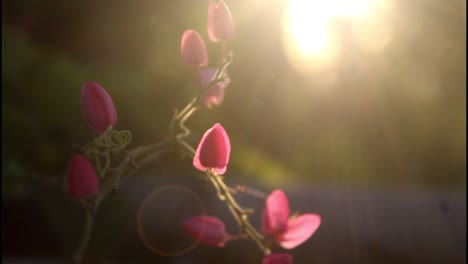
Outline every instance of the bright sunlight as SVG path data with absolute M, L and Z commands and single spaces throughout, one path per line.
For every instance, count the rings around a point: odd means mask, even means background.
M 313 60 L 315 65 L 321 68 L 330 64 L 336 56 L 338 49 L 338 44 L 334 35 L 330 28 L 330 23 L 333 18 L 353 18 L 365 14 L 369 10 L 373 0 L 289 0 L 283 16 L 283 39 L 289 57 L 297 64 L 303 64 L 308 61 Z

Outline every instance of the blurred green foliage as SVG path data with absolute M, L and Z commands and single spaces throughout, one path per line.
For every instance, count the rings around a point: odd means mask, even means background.
M 226 92 L 225 104 L 212 111 L 202 110 L 188 123 L 194 133 L 191 140 L 195 145 L 206 128 L 219 121 L 224 125 L 232 138 L 233 153 L 230 171 L 259 181 L 270 186 L 297 182 L 331 184 L 372 185 L 419 188 L 446 188 L 465 189 L 466 159 L 466 26 L 452 5 L 418 2 L 396 2 L 395 36 L 390 46 L 379 55 L 370 55 L 360 52 L 343 36 L 343 56 L 335 69 L 338 78 L 334 88 L 324 94 L 317 92 L 325 76 L 318 74 L 303 76 L 295 72 L 288 63 L 281 48 L 279 16 L 283 4 L 271 5 L 265 10 L 260 3 L 246 1 L 229 2 L 237 24 L 238 36 L 233 45 L 235 57 L 230 74 L 233 82 Z M 13 186 L 19 182 L 29 184 L 28 177 L 32 175 L 61 182 L 74 144 L 87 142 L 93 137 L 81 116 L 79 96 L 82 83 L 91 80 L 101 83 L 113 97 L 119 113 L 119 128 L 130 129 L 134 135 L 133 146 L 148 143 L 165 135 L 174 108 L 183 106 L 194 93 L 189 69 L 184 69 L 179 56 L 180 35 L 187 28 L 197 29 L 206 40 L 206 1 L 48 1 L 14 1 L 5 6 L 2 22 L 2 160 L 2 182 Z M 425 93 L 425 74 L 437 73 L 436 91 L 428 96 L 418 96 Z M 212 65 L 216 62 L 217 44 L 207 42 Z M 422 69 L 423 75 L 411 74 L 414 69 Z M 415 89 L 407 86 L 409 78 Z M 425 5 L 422 12 L 418 5 Z
M 466 13 L 461 12 L 461 0 L 441 1 L 433 0 L 395 1 L 394 35 L 390 45 L 379 54 L 367 54 L 359 50 L 348 37 L 349 28 L 339 28 L 343 49 L 332 75 L 315 73 L 303 75 L 296 72 L 288 62 L 281 46 L 280 17 L 285 1 L 239 0 L 228 1 L 237 27 L 237 37 L 232 46 L 235 56 L 230 72 L 231 84 L 227 89 L 224 104 L 212 110 L 202 109 L 186 124 L 192 129 L 191 144 L 196 145 L 206 129 L 216 122 L 221 122 L 231 136 L 232 152 L 227 176 L 234 185 L 236 180 L 254 181 L 263 190 L 293 186 L 313 186 L 330 185 L 336 187 L 363 186 L 367 188 L 458 190 L 466 191 Z M 153 1 L 93 0 L 73 1 L 51 0 L 41 1 L 19 0 L 2 3 L 2 200 L 28 197 L 39 209 L 48 226 L 44 227 L 50 240 L 57 239 L 60 247 L 54 251 L 69 256 L 76 246 L 82 222 L 80 205 L 67 199 L 65 180 L 67 164 L 75 144 L 84 144 L 94 137 L 82 117 L 79 99 L 82 82 L 96 81 L 103 85 L 113 98 L 119 115 L 118 128 L 131 130 L 134 138 L 129 148 L 157 140 L 166 134 L 175 107 L 183 107 L 195 93 L 190 69 L 183 67 L 180 57 L 180 38 L 185 28 L 197 29 L 207 42 L 211 65 L 215 65 L 219 45 L 208 42 L 206 28 L 208 0 Z M 134 229 L 135 218 L 119 200 L 108 199 L 100 209 L 88 255 L 104 259 L 118 251 L 119 230 L 126 227 Z M 174 160 L 170 157 L 155 163 L 163 172 L 185 170 L 196 175 L 188 160 Z M 23 224 L 22 220 L 9 228 L 36 227 L 35 222 Z M 326 84 L 331 75 L 336 79 L 333 85 Z M 155 257 L 148 251 L 150 262 Z

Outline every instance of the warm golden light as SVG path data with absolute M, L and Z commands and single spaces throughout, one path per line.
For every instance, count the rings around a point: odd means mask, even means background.
M 330 1 L 323 1 L 328 3 L 329 8 L 329 12 L 332 16 L 341 17 L 353 17 L 360 16 L 368 12 L 372 4 L 372 0 L 334 0 Z
M 290 0 L 286 17 L 286 29 L 289 36 L 293 41 L 293 44 L 298 48 L 306 55 L 313 55 L 321 52 L 326 48 L 330 38 L 328 29 L 329 23 L 329 17 L 324 13 L 316 14 L 310 10 L 316 10 L 316 1 L 310 1 Z
M 353 19 L 352 24 L 352 32 L 354 43 L 363 51 L 367 53 L 378 53 L 383 51 L 390 43 L 393 37 L 393 23 L 392 6 L 391 1 L 378 0 L 374 0 L 372 4 L 372 12 L 368 12 L 360 16 Z
M 332 19 L 339 17 L 351 18 L 356 16 L 360 16 L 368 12 L 373 0 L 289 0 L 283 16 L 283 39 L 288 57 L 294 61 L 292 64 L 300 64 L 302 68 L 306 64 L 315 68 L 322 68 L 330 66 L 336 57 L 339 51 L 339 44 L 330 26 Z

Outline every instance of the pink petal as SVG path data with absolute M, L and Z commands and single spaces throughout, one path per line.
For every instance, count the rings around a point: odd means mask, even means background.
M 235 28 L 232 16 L 229 8 L 225 2 L 224 1 L 220 1 L 217 6 L 216 10 L 218 15 L 216 19 L 217 23 L 217 27 L 215 27 L 215 32 L 217 33 L 218 37 L 222 39 L 223 40 L 230 40 L 234 39 L 235 35 Z
M 82 154 L 74 154 L 71 159 L 68 171 L 68 192 L 71 199 L 78 200 L 82 200 L 86 194 L 92 195 L 96 195 L 99 191 L 99 181 L 95 170 L 92 163 Z
M 204 68 L 200 70 L 200 74 L 198 78 L 195 82 L 200 85 L 205 86 L 209 84 L 212 81 L 216 74 L 217 70 L 217 68 Z
M 206 47 L 204 42 L 200 35 L 196 31 L 192 30 L 186 30 L 182 36 L 181 45 L 181 51 L 183 63 L 188 66 L 206 66 L 208 63 L 208 55 Z
M 264 257 L 263 260 L 262 264 L 292 264 L 293 262 L 293 256 L 287 253 L 274 253 Z
M 229 237 L 225 230 L 225 226 L 223 222 L 216 217 L 206 216 L 197 216 L 186 220 L 183 223 L 184 230 L 191 236 L 196 239 L 203 243 L 214 246 L 220 247 L 224 246 L 225 242 L 228 241 Z
M 287 226 L 289 214 L 289 206 L 287 197 L 282 190 L 275 190 L 267 197 L 266 202 L 265 209 L 263 214 L 262 225 L 262 232 L 265 234 L 277 234 L 281 233 L 285 231 Z
M 320 225 L 321 221 L 321 217 L 316 214 L 303 214 L 289 221 L 287 226 L 287 230 L 282 234 L 274 238 L 280 246 L 287 249 L 291 249 L 296 247 L 304 242 L 312 236 L 316 232 Z
M 214 14 L 216 7 L 216 5 L 214 1 L 212 0 L 210 0 L 208 8 L 208 34 L 211 41 L 215 42 L 219 41 L 218 40 L 214 33 Z
M 202 139 L 202 140 L 199 145 L 199 146 L 196 150 L 193 161 L 193 164 L 195 168 L 201 171 L 206 171 L 207 168 L 201 164 L 200 159 L 200 145 L 201 143 L 204 139 L 207 133 L 205 133 L 205 134 Z
M 224 80 L 212 85 L 206 92 L 203 103 L 210 109 L 213 105 L 219 105 L 223 102 L 224 96 L 224 89 L 230 84 L 231 80 L 227 76 Z M 200 72 L 195 81 L 196 84 L 205 87 L 213 80 L 216 74 L 217 70 L 216 68 L 202 68 Z
M 104 133 L 109 126 L 114 126 L 117 122 L 117 113 L 113 102 L 110 96 L 102 86 L 95 82 L 87 82 L 83 84 L 80 98 L 82 111 L 85 119 L 91 128 L 95 131 L 99 133 Z
M 226 79 L 226 80 L 219 82 L 215 84 L 211 87 L 209 89 L 206 93 L 204 102 L 207 107 L 210 108 L 214 105 L 219 105 L 223 102 L 224 96 L 224 89 L 229 85 L 230 81 L 230 79 Z
M 193 165 L 199 170 L 204 171 L 208 168 L 212 168 L 219 174 L 224 174 L 226 170 L 230 155 L 230 149 L 231 149 L 229 137 L 223 127 L 218 123 L 213 126 L 213 127 L 206 131 L 199 144 L 196 151 L 193 161 Z
M 224 1 L 217 2 L 217 4 L 210 0 L 208 12 L 208 32 L 209 36 L 212 41 L 216 42 L 220 40 L 230 40 L 234 39 L 235 32 L 235 28 L 231 13 L 228 7 Z

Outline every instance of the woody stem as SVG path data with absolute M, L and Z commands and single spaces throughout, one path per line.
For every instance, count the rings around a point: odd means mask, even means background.
M 85 226 L 83 230 L 82 235 L 79 246 L 78 247 L 73 258 L 73 263 L 80 264 L 82 261 L 85 251 L 86 251 L 93 227 L 94 217 L 94 215 L 87 210 L 85 210 Z
M 229 209 L 241 228 L 241 230 L 253 240 L 254 240 L 263 252 L 266 255 L 270 254 L 271 250 L 263 244 L 264 237 L 253 227 L 248 218 L 248 214 L 246 212 L 237 202 L 232 195 L 229 189 L 220 176 L 212 172 L 208 172 L 207 174 L 218 193 L 219 198 L 227 203 Z M 181 139 L 177 140 L 181 146 L 185 148 L 190 154 L 192 158 L 195 154 L 195 150 L 188 143 Z
M 196 97 L 191 100 L 184 108 L 174 116 L 171 125 L 171 135 L 159 141 L 149 145 L 137 147 L 127 152 L 127 153 L 120 165 L 115 169 L 115 173 L 105 178 L 101 186 L 99 193 L 95 196 L 91 206 L 93 210 L 87 213 L 85 217 L 85 226 L 83 230 L 79 244 L 73 259 L 74 263 L 81 263 L 89 242 L 90 236 L 92 231 L 95 214 L 101 202 L 111 191 L 113 187 L 117 187 L 120 183 L 120 179 L 128 175 L 137 169 L 135 163 L 139 163 L 156 154 L 162 154 L 173 149 L 174 143 L 178 143 L 184 149 L 193 156 L 196 151 L 187 143 L 183 140 L 191 133 L 189 129 L 184 126 L 185 122 L 196 112 L 199 103 L 203 98 L 207 90 L 214 85 L 224 79 L 224 73 L 232 60 L 232 56 L 228 56 L 220 65 L 214 79 L 203 88 Z M 266 255 L 270 254 L 270 249 L 263 244 L 263 236 L 255 230 L 248 220 L 247 214 L 237 203 L 232 196 L 228 188 L 219 176 L 212 175 L 213 179 L 212 183 L 217 189 L 220 194 L 225 197 L 229 208 L 244 232 L 255 241 Z M 104 140 L 104 136 L 112 129 L 110 126 L 106 132 L 98 137 L 97 140 Z M 106 158 L 105 167 L 102 171 L 103 175 L 107 169 L 110 162 Z M 93 141 L 82 148 L 83 152 L 95 143 Z M 179 133 L 173 133 L 176 126 L 183 131 Z M 98 156 L 98 162 L 100 163 Z

